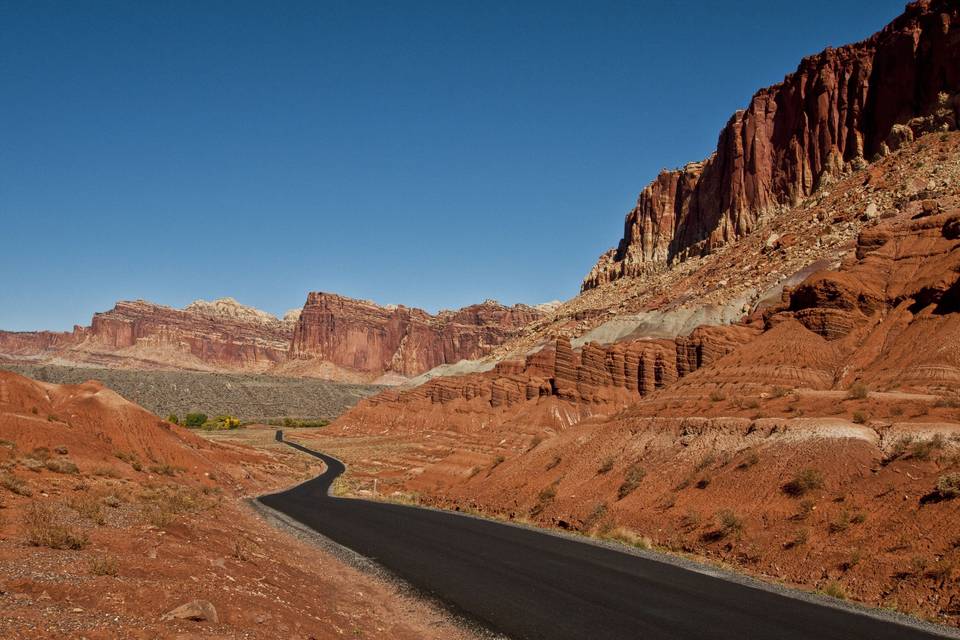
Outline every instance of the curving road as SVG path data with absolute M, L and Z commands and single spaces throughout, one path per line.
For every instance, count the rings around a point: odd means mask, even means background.
M 611 640 L 759 639 L 914 640 L 945 637 L 913 627 L 756 588 L 638 556 L 537 531 L 462 515 L 385 503 L 328 497 L 329 486 L 346 469 L 339 460 L 287 441 L 289 445 L 324 460 L 327 472 L 288 491 L 259 498 L 262 503 L 291 517 L 336 542 L 376 561 L 422 591 L 441 599 L 455 611 L 515 639 L 581 640 L 588 638 Z

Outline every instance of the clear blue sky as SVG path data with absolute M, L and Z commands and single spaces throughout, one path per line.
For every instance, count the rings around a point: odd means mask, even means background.
M 706 157 L 726 119 L 760 87 L 781 80 L 804 55 L 868 36 L 902 11 L 904 0 L 837 0 L 712 2 L 289 2 L 129 2 L 0 0 L 0 329 L 65 329 L 122 299 L 143 298 L 180 307 L 197 298 L 228 296 L 275 313 L 301 305 L 310 289 L 434 309 L 459 307 L 489 297 L 511 303 L 570 298 L 597 256 L 620 238 L 623 216 L 658 170 Z

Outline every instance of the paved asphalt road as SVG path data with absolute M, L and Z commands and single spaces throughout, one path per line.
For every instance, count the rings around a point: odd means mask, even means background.
M 447 603 L 454 610 L 514 639 L 620 639 L 643 640 L 728 639 L 906 640 L 941 637 L 922 630 L 757 589 L 657 561 L 527 529 L 454 514 L 378 502 L 327 497 L 332 481 L 344 471 L 344 465 L 334 458 L 288 443 L 322 459 L 329 468 L 323 475 L 287 491 L 261 498 L 261 502 L 307 525 L 323 535 L 375 561 L 421 590 Z

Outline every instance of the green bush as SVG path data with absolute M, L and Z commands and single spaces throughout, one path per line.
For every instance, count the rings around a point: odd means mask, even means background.
M 166 420 L 171 423 L 179 425 L 180 424 L 179 419 L 179 417 L 175 414 L 171 414 L 167 416 Z
M 201 413 L 188 413 L 184 418 L 184 425 L 188 427 L 196 428 L 200 427 L 206 423 L 208 419 L 208 415 Z

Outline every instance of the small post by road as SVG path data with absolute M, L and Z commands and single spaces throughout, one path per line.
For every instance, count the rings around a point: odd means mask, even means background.
M 283 441 L 283 434 L 282 430 L 276 430 L 276 432 L 275 437 L 276 441 L 281 442 Z

